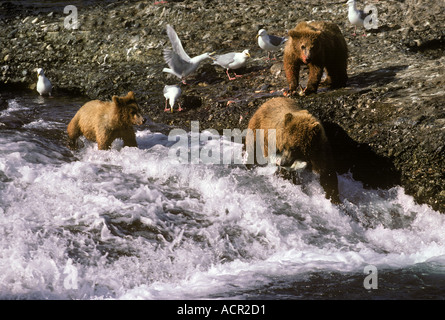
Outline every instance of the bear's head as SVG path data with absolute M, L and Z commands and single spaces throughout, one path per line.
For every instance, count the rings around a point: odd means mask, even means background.
M 146 120 L 142 115 L 140 108 L 135 99 L 134 94 L 131 90 L 127 95 L 122 97 L 115 96 L 111 97 L 114 104 L 118 111 L 120 121 L 127 125 L 142 125 Z
M 298 56 L 304 64 L 308 64 L 312 62 L 317 55 L 319 50 L 320 37 L 321 31 L 319 30 L 301 31 L 293 29 L 289 31 L 289 35 L 291 38 L 294 49 L 298 54 Z
M 312 153 L 317 151 L 320 146 L 319 138 L 323 132 L 322 124 L 314 118 L 305 110 L 301 110 L 293 113 L 288 113 L 285 115 L 281 146 L 281 153 L 282 153 L 280 165 L 284 167 L 292 165 L 295 160 L 306 161 L 310 160 Z

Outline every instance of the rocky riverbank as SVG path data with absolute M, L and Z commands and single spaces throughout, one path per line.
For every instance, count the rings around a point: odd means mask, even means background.
M 307 109 L 322 120 L 334 148 L 338 173 L 351 171 L 356 179 L 371 187 L 385 188 L 399 184 L 420 203 L 426 203 L 441 212 L 445 212 L 445 73 L 444 43 L 445 9 L 442 1 L 432 2 L 418 0 L 369 2 L 378 8 L 378 29 L 361 36 L 365 29 L 357 29 L 357 36 L 352 35 L 354 29 L 348 22 L 346 1 L 283 1 L 199 1 L 170 1 L 165 4 L 156 4 L 152 1 L 110 1 L 70 2 L 56 1 L 51 5 L 40 6 L 20 5 L 13 1 L 0 3 L 0 92 L 10 88 L 35 89 L 36 75 L 34 69 L 41 66 L 53 83 L 55 95 L 81 94 L 93 99 L 108 99 L 113 95 L 134 91 L 147 115 L 166 134 L 171 127 L 190 129 L 190 121 L 199 120 L 201 129 L 245 128 L 255 109 L 272 96 L 282 95 L 287 85 L 282 69 L 280 53 L 276 62 L 268 62 L 256 42 L 256 32 L 264 26 L 270 33 L 283 36 L 301 20 L 329 20 L 338 24 L 346 39 L 350 51 L 348 69 L 349 79 L 347 88 L 332 91 L 322 87 L 316 95 L 295 98 Z M 223 69 L 208 63 L 202 65 L 186 85 L 182 85 L 184 112 L 164 113 L 162 89 L 165 84 L 179 83 L 177 79 L 160 71 L 166 66 L 162 57 L 162 49 L 170 46 L 165 30 L 166 23 L 173 25 L 190 56 L 213 51 L 220 53 L 250 49 L 252 56 L 246 68 L 239 72 L 243 77 L 229 82 Z M 73 31 L 64 26 L 68 15 L 63 12 L 65 5 L 77 5 L 79 28 Z M 359 9 L 365 4 L 358 2 Z

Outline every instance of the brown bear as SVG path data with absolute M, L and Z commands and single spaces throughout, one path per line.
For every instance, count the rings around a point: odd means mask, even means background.
M 300 109 L 295 101 L 290 98 L 279 97 L 266 101 L 254 114 L 248 124 L 248 129 L 252 130 L 253 135 L 246 134 L 246 149 L 248 153 L 248 162 L 253 163 L 251 156 L 254 154 L 254 149 L 256 145 L 257 129 L 264 129 L 264 142 L 259 144 L 263 148 L 263 157 L 268 157 L 268 129 L 275 129 L 276 139 L 276 151 L 282 155 L 281 159 L 280 166 L 285 167 L 291 166 L 295 160 L 305 161 L 312 169 L 320 175 L 320 182 L 326 193 L 326 198 L 330 199 L 333 203 L 339 203 L 338 186 L 337 176 L 334 167 L 334 162 L 330 145 L 322 125 L 317 119 L 306 110 Z
M 145 118 L 141 115 L 141 111 L 135 99 L 133 92 L 128 92 L 127 96 L 121 97 L 113 96 L 111 101 L 106 102 L 97 100 L 89 101 L 80 108 L 68 125 L 67 130 L 69 141 L 69 146 L 72 150 L 77 148 L 77 140 L 81 135 L 85 136 L 88 140 L 98 143 L 98 150 L 106 150 L 110 148 L 113 141 L 119 137 L 123 140 L 124 146 L 137 147 L 136 137 L 133 129 L 133 125 L 140 125 L 145 122 Z
M 288 32 L 289 38 L 285 47 L 284 54 L 284 67 L 289 87 L 289 94 L 292 95 L 298 91 L 300 67 L 303 64 L 308 66 L 309 74 L 307 85 L 305 89 L 302 89 L 301 95 L 307 95 L 312 93 L 316 93 L 322 77 L 324 69 L 326 69 L 327 76 L 324 83 L 333 89 L 345 86 L 347 81 L 347 65 L 348 51 L 346 42 L 339 28 L 336 24 L 329 22 L 315 21 L 313 22 L 301 22 L 293 29 Z

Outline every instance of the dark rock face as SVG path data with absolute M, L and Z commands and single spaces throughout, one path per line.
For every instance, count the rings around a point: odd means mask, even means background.
M 271 34 L 283 36 L 301 20 L 329 20 L 338 24 L 346 39 L 349 51 L 347 88 L 336 90 L 321 87 L 318 94 L 294 98 L 322 121 L 335 152 L 336 166 L 339 173 L 350 172 L 368 187 L 385 188 L 399 184 L 420 203 L 426 203 L 441 212 L 445 212 L 445 73 L 444 43 L 445 8 L 444 1 L 380 1 L 374 3 L 378 11 L 378 29 L 367 31 L 367 37 L 360 36 L 365 30 L 357 30 L 358 36 L 351 36 L 354 29 L 347 20 L 347 6 L 343 3 L 328 4 L 324 1 L 261 1 L 192 1 L 186 0 L 157 5 L 153 2 L 131 1 L 90 1 L 78 6 L 79 30 L 69 30 L 64 27 L 65 15 L 60 1 L 44 8 L 27 7 L 8 2 L 0 2 L 0 89 L 12 86 L 35 90 L 36 75 L 34 69 L 41 66 L 54 86 L 54 94 L 75 93 L 88 96 L 93 99 L 104 99 L 134 91 L 145 113 L 167 133 L 172 126 L 190 130 L 190 121 L 200 121 L 200 129 L 246 128 L 249 118 L 263 102 L 274 96 L 280 96 L 287 87 L 279 54 L 277 62 L 264 61 L 267 54 L 258 47 L 255 37 L 259 29 L 264 27 Z M 204 62 L 182 89 L 183 112 L 164 113 L 163 85 L 180 82 L 176 78 L 161 71 L 166 65 L 162 57 L 162 48 L 171 47 L 164 29 L 168 23 L 174 27 L 190 57 L 213 50 L 219 53 L 249 49 L 252 57 L 244 69 L 237 70 L 243 77 L 230 82 L 222 68 Z M 306 81 L 302 70 L 302 85 Z

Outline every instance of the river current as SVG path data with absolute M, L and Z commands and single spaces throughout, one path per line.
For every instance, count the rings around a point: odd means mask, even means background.
M 445 216 L 425 205 L 419 205 L 400 187 L 383 190 L 367 189 L 348 174 L 338 176 L 341 205 L 334 205 L 327 200 L 315 174 L 300 185 L 273 174 L 275 168 L 269 166 L 246 170 L 243 165 L 192 163 L 183 163 L 168 154 L 175 143 L 166 135 L 156 131 L 156 125 L 149 123 L 136 129 L 138 148 L 122 147 L 121 141 L 114 141 L 111 151 L 99 151 L 96 144 L 84 140 L 82 148 L 74 153 L 66 148 L 65 132 L 68 122 L 86 99 L 67 97 L 42 98 L 32 91 L 4 94 L 0 112 L 0 299 L 443 299 L 445 288 Z M 197 145 L 201 149 L 213 142 L 223 146 L 226 151 L 240 146 L 221 137 Z

